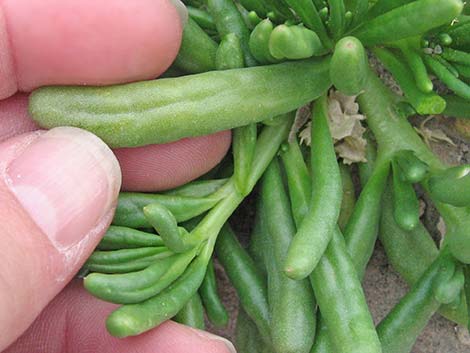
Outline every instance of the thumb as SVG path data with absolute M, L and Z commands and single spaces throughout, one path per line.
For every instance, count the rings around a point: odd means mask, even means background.
M 0 351 L 22 334 L 48 303 L 70 280 L 93 250 L 112 218 L 121 180 L 119 165 L 113 154 L 103 142 L 92 134 L 76 128 L 56 128 L 47 132 L 41 131 L 19 136 L 0 144 L 0 244 L 0 256 L 2 263 L 0 272 Z

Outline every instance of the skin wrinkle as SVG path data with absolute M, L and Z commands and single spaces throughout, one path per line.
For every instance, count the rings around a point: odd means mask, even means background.
M 50 275 L 46 273 L 52 268 L 47 250 L 52 251 L 51 246 L 44 237 L 39 237 L 34 240 L 30 237 L 21 236 L 27 232 L 36 234 L 40 231 L 24 212 L 19 204 L 13 201 L 2 186 L 0 180 L 0 198 L 2 206 L 0 217 L 2 228 L 1 250 L 2 266 L 0 272 L 7 289 L 1 289 L 0 293 L 7 293 L 7 298 L 0 303 L 0 312 L 9 312 L 3 318 L 15 317 L 20 318 L 14 324 L 2 325 L 2 333 L 5 329 L 13 331 L 26 328 L 29 323 L 24 315 L 20 315 L 22 310 L 25 306 L 31 309 L 33 313 L 39 313 L 44 297 L 34 295 L 42 286 L 41 280 Z M 10 220 L 18 219 L 18 215 L 23 215 L 21 225 Z M 26 258 L 29 263 L 28 271 L 24 272 L 24 262 Z M 21 287 L 28 286 L 28 290 L 17 290 Z M 0 347 L 2 343 L 0 339 Z
M 73 329 L 69 329 L 70 325 L 69 310 L 65 310 L 64 315 L 64 320 L 63 318 L 64 323 L 62 327 L 63 327 L 64 333 L 64 339 L 62 343 L 60 349 L 61 347 L 60 352 L 71 352 L 72 350 L 73 344 L 71 340 L 70 339 L 70 335 L 73 331 Z
M 28 115 L 28 95 L 24 94 L 17 94 L 9 98 L 0 101 L 0 142 L 1 142 L 20 134 L 33 131 L 39 129 L 39 128 Z
M 14 79 L 15 85 L 17 88 L 18 86 L 18 74 L 17 67 L 16 63 L 17 63 L 16 53 L 14 49 L 14 43 L 12 38 L 10 35 L 9 26 L 9 22 L 7 16 L 4 16 L 4 13 L 2 3 L 0 3 L 0 10 L 2 13 L 2 17 L 4 18 L 6 37 L 6 41 L 9 45 L 10 50 L 9 54 L 11 58 L 12 66 L 12 75 Z
M 15 317 L 21 313 L 14 309 L 18 308 L 15 302 L 18 298 L 8 293 L 14 293 L 14 284 L 11 283 L 11 277 L 9 281 L 9 271 L 4 272 L 0 270 L 0 303 L 8 303 L 14 301 L 8 306 L 0 305 L 0 328 L 7 325 L 1 321 L 5 321 L 7 317 L 11 316 Z M 2 254 L 2 258 L 3 262 L 2 267 L 5 268 L 16 268 L 8 263 L 8 259 Z M 14 308 L 12 313 L 11 308 Z
M 6 66 L 5 71 L 6 72 L 0 71 L 3 77 L 0 77 L 1 86 L 0 87 L 0 98 L 11 96 L 18 88 L 18 80 L 16 66 L 16 60 L 13 48 L 13 44 L 11 38 L 9 34 L 8 26 L 8 22 L 6 16 L 4 15 L 3 4 L 4 3 L 0 2 L 0 41 L 4 44 L 0 44 L 0 47 L 2 51 L 0 54 L 0 58 L 3 62 L 2 65 Z

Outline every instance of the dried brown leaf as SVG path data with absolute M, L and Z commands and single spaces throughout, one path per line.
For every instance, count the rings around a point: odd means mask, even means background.
M 310 104 L 307 104 L 297 109 L 293 125 L 292 126 L 289 134 L 288 141 L 289 143 L 292 142 L 299 131 L 307 122 L 310 119 L 311 115 L 311 111 Z
M 456 144 L 445 134 L 445 132 L 438 128 L 430 128 L 426 126 L 427 122 L 434 118 L 434 116 L 430 116 L 423 121 L 418 127 L 413 127 L 416 131 L 423 139 L 425 143 L 429 146 L 431 142 L 439 142 L 443 141 L 453 146 Z
M 364 115 L 359 114 L 359 106 L 356 102 L 356 96 L 347 96 L 337 91 L 331 91 L 328 100 L 328 113 L 330 132 L 333 139 L 338 156 L 342 158 L 344 163 L 348 164 L 360 162 L 366 162 L 365 153 L 366 141 L 363 137 L 365 130 L 360 121 L 365 119 Z M 309 145 L 311 141 L 310 131 L 311 127 L 311 122 L 299 133 L 301 142 Z

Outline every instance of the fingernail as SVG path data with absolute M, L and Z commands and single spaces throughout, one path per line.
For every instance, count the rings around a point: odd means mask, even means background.
M 179 15 L 182 24 L 184 28 L 184 26 L 188 20 L 188 11 L 185 5 L 182 1 L 178 0 L 170 0 L 170 1 L 175 7 Z
M 111 209 L 118 194 L 121 182 L 121 177 L 119 164 L 111 151 L 98 137 L 81 129 L 68 127 L 61 127 L 50 130 L 41 135 L 7 166 L 7 182 L 11 190 L 30 217 L 50 240 L 56 248 L 62 251 L 72 247 L 80 242 L 99 222 Z
M 223 343 L 226 347 L 228 351 L 228 352 L 233 353 L 237 353 L 237 352 L 233 344 L 228 340 L 220 336 L 215 335 L 210 333 L 206 331 L 203 331 L 190 328 L 192 330 L 199 336 L 205 339 L 212 341 Z

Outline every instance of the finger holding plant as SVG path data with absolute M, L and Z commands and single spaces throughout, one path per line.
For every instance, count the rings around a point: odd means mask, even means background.
M 140 334 L 175 316 L 181 322 L 202 328 L 203 306 L 212 323 L 224 326 L 228 317 L 217 294 L 212 261 L 214 249 L 239 296 L 241 308 L 236 338 L 242 348 L 281 353 L 292 352 L 409 352 L 415 340 L 436 310 L 457 323 L 468 324 L 470 245 L 470 166 L 447 166 L 435 156 L 406 119 L 411 115 L 444 114 L 464 118 L 470 117 L 470 17 L 461 0 L 380 0 L 373 4 L 363 0 L 346 1 L 212 0 L 206 2 L 188 1 L 190 19 L 186 27 L 180 52 L 173 66 L 186 75 L 111 87 L 44 87 L 33 93 L 29 110 L 36 121 L 44 127 L 71 125 L 91 130 L 114 148 L 167 142 L 233 128 L 231 173 L 197 181 L 161 194 L 121 193 L 112 227 L 84 266 L 86 287 L 94 296 L 123 305 L 106 320 L 109 333 L 121 337 Z M 379 236 L 392 264 L 412 288 L 375 329 L 360 282 Z M 226 222 L 245 198 L 251 193 L 262 178 L 256 222 L 248 250 L 243 248 Z M 446 223 L 447 234 L 438 248 L 420 220 L 419 202 L 414 188 L 418 185 L 424 189 Z M 373 54 L 396 81 L 403 95 L 396 95 L 380 81 L 367 60 Z M 362 188 L 356 200 L 348 169 L 338 166 L 338 156 L 345 164 L 359 163 Z M 442 95 L 436 90 L 437 81 L 453 93 Z M 362 136 L 365 130 L 360 121 L 366 119 L 367 139 Z M 250 332 L 244 331 L 242 325 L 251 326 Z M 310 150 L 302 144 L 309 139 Z

